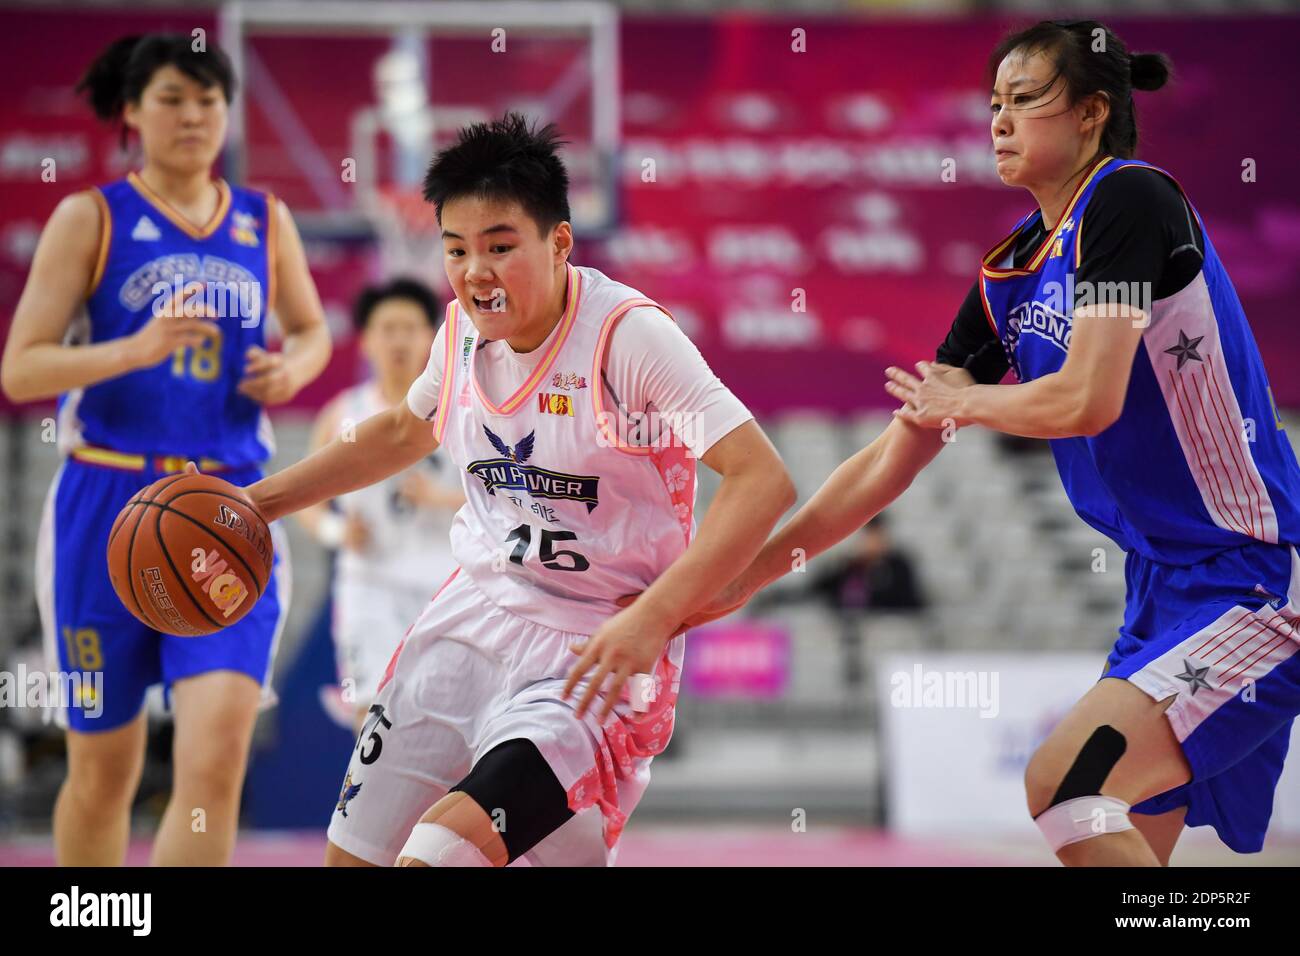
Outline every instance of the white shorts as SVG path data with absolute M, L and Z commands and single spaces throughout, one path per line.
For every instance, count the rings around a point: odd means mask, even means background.
M 353 754 L 328 832 L 328 840 L 346 852 L 377 865 L 392 865 L 419 817 L 466 776 L 479 758 L 511 738 L 532 740 L 566 792 L 575 816 L 523 856 L 532 865 L 610 865 L 614 862 L 616 840 L 648 783 L 651 758 L 666 747 L 672 732 L 684 639 L 675 637 L 656 667 L 654 700 L 646 712 L 636 712 L 625 698 L 619 702 L 603 727 L 597 720 L 595 704 L 581 720 L 574 713 L 582 688 L 567 702 L 560 695 L 576 656 L 568 649 L 585 636 L 552 629 L 509 613 L 490 602 L 463 571 L 456 572 L 427 606 L 390 661 Z
M 429 595 L 438 582 L 418 588 L 379 584 L 338 575 L 333 588 L 332 630 L 335 646 L 338 677 L 342 686 L 354 692 L 348 698 L 363 706 L 371 700 L 387 665 L 403 636 L 429 603 Z

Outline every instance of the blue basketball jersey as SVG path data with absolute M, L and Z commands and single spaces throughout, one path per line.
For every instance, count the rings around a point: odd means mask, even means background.
M 1082 519 L 1124 548 L 1158 562 L 1186 566 L 1255 541 L 1300 544 L 1300 467 L 1278 417 L 1260 353 L 1237 296 L 1202 222 L 1204 245 L 1203 267 L 1191 283 L 1174 295 L 1149 303 L 1128 299 L 1150 313 L 1133 364 L 1122 414 L 1113 425 L 1096 436 L 1055 439 L 1050 442 L 1067 495 Z M 1100 181 L 1129 167 L 1148 167 L 1173 179 L 1167 172 L 1135 160 L 1105 158 L 1094 166 L 1043 243 L 1022 270 L 1012 267 L 1016 239 L 1041 213 L 1030 213 L 983 260 L 980 285 L 987 316 L 1002 343 L 1012 368 L 1023 383 L 1060 370 L 1069 348 L 1076 291 L 1075 282 L 1085 210 Z M 1093 302 L 1114 294 L 1099 290 L 1091 294 Z
M 179 350 L 157 365 L 64 394 L 59 399 L 59 443 L 65 450 L 85 443 L 124 452 L 210 458 L 239 468 L 264 462 L 273 452 L 273 436 L 261 405 L 237 392 L 249 346 L 265 346 L 264 322 L 273 302 L 276 201 L 269 194 L 218 184 L 222 197 L 213 219 L 200 228 L 187 221 L 134 174 L 98 189 L 104 228 L 99 266 L 84 316 L 69 333 L 71 341 L 100 342 L 130 335 L 144 326 L 182 291 L 182 301 L 215 309 L 220 340 Z

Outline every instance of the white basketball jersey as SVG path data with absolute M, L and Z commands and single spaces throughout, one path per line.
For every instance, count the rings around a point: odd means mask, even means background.
M 444 374 L 433 431 L 458 468 L 468 501 L 454 519 L 451 535 L 453 555 L 477 587 L 497 605 L 530 620 L 558 630 L 588 634 L 619 610 L 614 599 L 644 590 L 685 550 L 694 532 L 695 459 L 669 432 L 652 447 L 636 447 L 619 440 L 616 410 L 603 406 L 601 359 L 616 320 L 634 307 L 659 305 L 593 269 L 569 266 L 566 309 L 537 366 L 516 392 L 496 406 L 480 387 L 474 370 L 480 342 L 476 328 L 454 300 L 447 308 Z
M 338 502 L 344 514 L 360 516 L 368 529 L 369 539 L 365 551 L 358 553 L 344 548 L 339 551 L 336 569 L 341 580 L 380 585 L 388 584 L 427 590 L 431 595 L 456 566 L 450 548 L 451 510 L 439 511 L 413 506 L 398 491 L 410 470 L 417 470 L 443 486 L 455 487 L 457 483 L 450 460 L 436 453 L 405 470 L 376 483 L 341 496 Z M 368 382 L 350 388 L 342 397 L 341 420 L 355 425 L 388 408 L 376 383 Z

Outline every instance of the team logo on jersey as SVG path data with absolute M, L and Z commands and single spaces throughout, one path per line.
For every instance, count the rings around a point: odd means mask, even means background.
M 1063 224 L 1061 228 L 1061 232 L 1064 233 L 1070 231 L 1074 225 L 1074 221 L 1072 217 L 1069 217 Z
M 232 215 L 232 224 L 230 230 L 230 236 L 235 242 L 245 246 L 256 247 L 261 245 L 256 231 L 260 228 L 261 223 L 256 217 L 249 213 L 235 211 Z
M 535 498 L 558 500 L 570 500 L 582 502 L 590 513 L 598 504 L 598 476 L 584 476 L 561 473 L 526 463 L 534 451 L 535 432 L 531 432 L 517 443 L 513 448 L 484 425 L 484 430 L 490 442 L 501 457 L 471 462 L 465 470 L 482 481 L 488 494 L 493 495 L 500 489 L 524 492 Z
M 1072 331 L 1072 323 L 1069 317 L 1038 300 L 1030 300 L 1017 305 L 1008 316 L 1005 344 L 1009 354 L 1018 354 L 1021 334 L 1036 336 L 1050 343 L 1063 352 L 1068 352 Z
M 1052 250 L 1048 258 L 1055 258 L 1063 255 L 1063 246 L 1064 240 L 1061 236 L 1054 240 Z
M 161 233 L 156 224 L 147 215 L 141 215 L 134 228 L 131 234 L 132 239 L 138 241 L 155 241 L 161 239 Z
M 561 394 L 543 393 L 538 393 L 538 411 L 543 414 L 564 415 L 571 417 L 575 415 L 575 406 L 570 396 Z
M 342 786 L 336 808 L 344 817 L 348 816 L 346 807 L 348 802 L 357 796 L 363 784 L 361 783 L 353 784 L 351 771 L 348 771 Z
M 238 295 L 239 302 L 228 302 L 222 305 L 224 315 L 260 314 L 261 306 L 260 297 L 261 285 L 253 273 L 241 265 L 216 256 L 179 253 L 163 255 L 147 262 L 130 274 L 119 289 L 118 300 L 122 307 L 131 312 L 139 311 L 154 302 L 163 285 L 173 287 L 177 293 L 193 282 L 210 283 L 226 295 Z
M 575 373 L 557 372 L 552 376 L 551 387 L 564 390 L 574 390 L 586 388 L 587 384 L 586 378 Z

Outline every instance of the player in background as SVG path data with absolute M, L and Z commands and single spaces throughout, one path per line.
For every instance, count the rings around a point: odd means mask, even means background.
M 329 831 L 328 865 L 498 866 L 526 855 L 531 863 L 605 864 L 672 731 L 683 642 L 668 640 L 675 627 L 750 562 L 795 493 L 779 457 L 744 406 L 714 376 L 690 341 L 652 300 L 592 269 L 572 266 L 567 176 L 551 126 L 539 131 L 512 113 L 502 120 L 468 127 L 429 167 L 424 195 L 438 210 L 446 272 L 454 295 L 424 371 L 401 404 L 360 424 L 353 442 L 337 441 L 249 488 L 266 517 L 273 519 L 384 479 L 442 447 L 458 467 L 467 501 L 452 525 L 452 548 L 459 566 L 409 630 L 386 672 L 357 743 Z M 572 647 L 604 635 L 649 635 L 650 654 L 608 655 L 576 704 L 564 694 Z M 697 530 L 693 515 L 696 457 L 723 476 L 719 489 Z M 618 596 L 644 590 L 635 608 L 618 611 Z M 623 691 L 634 674 L 643 675 L 630 696 Z
M 318 503 L 298 513 L 297 517 L 325 547 L 338 551 L 334 568 L 332 633 L 335 642 L 339 684 L 321 688 L 323 706 L 340 724 L 359 731 L 385 667 L 407 627 L 428 602 L 433 590 L 455 567 L 449 540 L 452 515 L 466 500 L 447 456 L 434 454 L 401 473 L 338 498 L 330 506 Z M 361 349 L 373 372 L 373 377 L 340 393 L 323 408 L 314 427 L 309 450 L 314 452 L 336 438 L 350 439 L 359 423 L 402 402 L 427 361 L 441 317 L 442 307 L 430 287 L 411 278 L 397 278 L 362 291 L 353 308 Z
M 213 46 L 196 53 L 190 36 L 151 35 L 116 40 L 92 63 L 81 84 L 98 116 L 137 136 L 143 164 L 124 179 L 63 198 L 43 230 L 6 344 L 0 376 L 7 396 L 20 403 L 58 396 L 57 438 L 64 457 L 47 499 L 37 549 L 38 598 L 50 671 L 89 673 L 103 684 L 57 715 L 67 726 L 68 773 L 54 807 L 55 858 L 63 865 L 121 865 L 126 854 L 133 798 L 142 772 L 146 741 L 145 692 L 162 682 L 175 715 L 174 786 L 152 850 L 154 864 L 225 864 L 233 848 L 248 748 L 259 702 L 272 700 L 267 677 L 288 600 L 284 541 L 277 540 L 277 572 L 261 601 L 242 621 L 217 635 L 194 639 L 161 634 L 140 623 L 121 605 L 110 584 L 105 557 L 109 528 L 132 494 L 192 459 L 220 477 L 241 486 L 256 480 L 274 448 L 264 406 L 285 402 L 321 371 L 330 356 L 330 339 L 294 223 L 285 207 L 268 194 L 232 187 L 211 173 L 222 148 L 235 78 L 225 54 Z M 273 308 L 285 337 L 281 354 L 265 350 L 265 319 Z
M 1210 825 L 1238 853 L 1261 849 L 1300 697 L 1300 553 L 1300 468 L 1274 407 L 1261 355 L 1231 282 L 1200 218 L 1170 174 L 1131 158 L 1138 144 L 1132 90 L 1158 90 L 1168 78 L 1169 62 L 1160 54 L 1130 54 L 1116 34 L 1094 21 L 1047 21 L 1006 38 L 991 55 L 993 144 L 1002 181 L 1029 190 L 1038 205 L 984 259 L 981 272 L 934 363 L 917 362 L 919 376 L 891 367 L 886 390 L 904 403 L 882 435 L 842 466 L 705 612 L 687 620 L 691 626 L 722 615 L 789 570 L 792 548 L 815 556 L 846 536 L 900 495 L 960 425 L 978 424 L 1016 435 L 1049 439 L 1067 495 L 1082 518 L 1126 551 L 1127 611 L 1103 675 L 1035 752 L 1026 770 L 1027 807 L 1059 859 L 1067 865 L 1165 865 L 1184 826 Z M 1010 366 L 1020 383 L 998 384 Z

